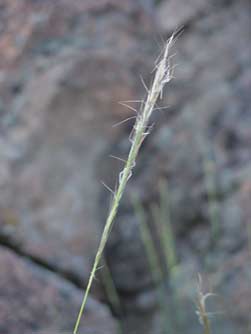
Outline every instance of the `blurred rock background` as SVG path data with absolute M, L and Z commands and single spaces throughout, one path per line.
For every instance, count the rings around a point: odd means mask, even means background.
M 106 260 L 109 270 L 109 280 L 119 300 L 118 310 L 104 290 L 106 282 L 100 270 L 82 329 L 96 334 L 117 333 L 117 324 L 128 334 L 201 333 L 202 328 L 195 313 L 194 301 L 197 273 L 201 273 L 206 288 L 216 293 L 209 311 L 216 312 L 212 319 L 212 332 L 219 334 L 241 334 L 250 331 L 251 287 L 251 145 L 251 42 L 251 5 L 249 0 L 159 0 L 0 0 L 0 248 L 0 331 L 4 334 L 32 333 L 36 330 L 71 330 L 93 260 L 111 197 L 100 181 L 112 187 L 116 186 L 116 177 L 123 164 L 109 155 L 125 158 L 129 147 L 129 136 L 133 120 L 118 126 L 113 125 L 133 115 L 132 111 L 119 104 L 119 101 L 143 99 L 145 92 L 140 76 L 149 84 L 155 60 L 160 53 L 164 42 L 174 30 L 184 27 L 174 49 L 175 78 L 167 89 L 159 106 L 169 108 L 156 111 L 153 121 L 155 126 L 143 146 L 133 178 L 130 182 L 106 251 Z M 140 223 L 131 198 L 137 198 L 143 208 L 165 275 L 165 322 L 163 326 L 163 310 L 158 295 L 159 284 L 153 279 L 139 227 Z M 152 208 L 160 205 L 160 183 L 167 196 L 177 262 L 172 268 L 165 265 L 163 249 L 160 245 L 161 234 L 154 222 Z

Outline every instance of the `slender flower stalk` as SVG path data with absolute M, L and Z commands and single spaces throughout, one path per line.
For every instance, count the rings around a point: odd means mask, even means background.
M 174 34 L 168 41 L 163 51 L 163 55 L 156 65 L 156 69 L 154 79 L 151 88 L 147 92 L 147 96 L 145 100 L 142 104 L 137 116 L 133 129 L 133 134 L 130 140 L 131 142 L 131 147 L 123 170 L 119 175 L 118 188 L 114 191 L 111 207 L 105 225 L 98 248 L 88 282 L 80 309 L 74 328 L 73 334 L 77 334 L 82 316 L 84 311 L 89 293 L 99 264 L 112 227 L 115 218 L 118 210 L 119 205 L 127 183 L 131 176 L 136 163 L 136 159 L 140 148 L 145 138 L 149 133 L 149 122 L 157 101 L 159 97 L 162 97 L 163 87 L 172 79 L 172 68 L 170 62 L 170 49 L 174 42 Z

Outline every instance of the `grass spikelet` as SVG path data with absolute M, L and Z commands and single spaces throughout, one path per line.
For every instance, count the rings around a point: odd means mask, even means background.
M 132 174 L 133 169 L 135 166 L 139 150 L 144 140 L 149 133 L 149 126 L 150 118 L 154 110 L 158 98 L 162 96 L 164 86 L 172 79 L 172 71 L 173 69 L 170 62 L 170 49 L 174 42 L 175 39 L 174 34 L 168 41 L 159 60 L 156 65 L 155 74 L 152 84 L 148 91 L 146 99 L 141 105 L 141 107 L 137 115 L 131 138 L 130 137 L 131 145 L 130 149 L 123 171 L 119 174 L 118 187 L 114 192 L 112 202 L 98 248 L 90 275 L 79 312 L 75 325 L 73 333 L 77 334 L 81 320 L 95 275 L 97 269 L 99 264 L 113 224 L 114 220 L 116 216 L 121 199 L 126 187 L 126 185 Z
M 208 293 L 204 294 L 202 290 L 202 279 L 200 275 L 198 277 L 198 292 L 197 305 L 197 309 L 196 314 L 197 314 L 199 318 L 199 322 L 200 322 L 204 329 L 204 334 L 211 334 L 211 328 L 209 318 L 209 314 L 206 309 L 206 300 L 210 297 L 215 295 L 211 293 Z

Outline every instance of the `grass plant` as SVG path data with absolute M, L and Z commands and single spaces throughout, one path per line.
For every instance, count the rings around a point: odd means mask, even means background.
M 146 213 L 142 205 L 139 200 L 135 198 L 133 201 L 134 209 L 135 213 L 138 218 L 139 222 L 139 226 L 141 238 L 143 243 L 149 264 L 149 267 L 151 271 L 154 280 L 157 285 L 160 281 L 164 281 L 165 277 L 164 272 L 162 271 L 160 262 L 159 258 L 154 242 L 150 229 L 147 223 L 147 218 Z
M 159 183 L 159 188 L 160 202 L 159 206 L 156 205 L 152 206 L 152 214 L 154 219 L 154 223 L 158 230 L 160 239 L 161 247 L 164 253 L 165 263 L 169 273 L 171 275 L 177 263 L 176 253 L 175 246 L 175 241 L 173 233 L 171 224 L 171 220 L 170 205 L 168 196 L 167 183 L 163 181 Z
M 211 237 L 213 244 L 218 239 L 220 231 L 219 212 L 219 207 L 217 201 L 217 193 L 215 175 L 215 162 L 211 159 L 210 159 L 205 156 L 204 156 L 203 160 L 204 170 L 205 180 L 206 192 L 207 190 L 208 204 L 209 216 L 211 227 Z
M 154 79 L 150 88 L 147 88 L 147 94 L 146 98 L 142 103 L 140 109 L 137 114 L 136 120 L 133 128 L 132 135 L 130 139 L 131 145 L 127 159 L 124 168 L 119 175 L 118 186 L 113 193 L 113 197 L 110 209 L 106 221 L 105 225 L 97 251 L 89 278 L 74 328 L 73 333 L 77 334 L 79 329 L 81 319 L 85 309 L 86 304 L 95 276 L 96 271 L 103 255 L 103 252 L 110 234 L 119 206 L 122 197 L 128 181 L 132 175 L 133 170 L 135 166 L 137 157 L 141 146 L 144 140 L 149 133 L 150 129 L 150 120 L 151 116 L 154 111 L 157 100 L 162 97 L 164 86 L 169 83 L 172 77 L 172 67 L 170 61 L 170 51 L 175 39 L 173 34 L 168 41 L 160 57 L 156 63 Z
M 198 287 L 197 306 L 197 310 L 196 312 L 199 318 L 199 322 L 200 322 L 204 329 L 204 330 L 203 334 L 211 334 L 211 328 L 209 318 L 209 314 L 206 309 L 206 300 L 210 297 L 214 295 L 215 294 L 209 293 L 204 294 L 202 288 L 202 279 L 200 275 L 199 274 L 198 281 Z

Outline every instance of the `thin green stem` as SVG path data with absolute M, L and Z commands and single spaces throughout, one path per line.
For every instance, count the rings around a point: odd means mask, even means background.
M 137 217 L 138 215 L 140 232 L 142 240 L 146 253 L 152 275 L 155 282 L 157 284 L 164 281 L 164 274 L 162 271 L 161 266 L 156 248 L 154 242 L 154 241 L 147 223 L 146 215 L 143 207 L 137 198 L 133 199 L 133 203 L 135 210 Z
M 102 280 L 106 293 L 107 297 L 109 300 L 115 311 L 120 312 L 121 312 L 121 305 L 119 296 L 115 285 L 113 279 L 112 274 L 105 259 L 103 256 L 102 263 L 104 264 L 101 273 Z
M 160 223 L 161 231 L 161 240 L 165 256 L 167 266 L 171 275 L 175 266 L 176 266 L 177 262 L 175 247 L 175 240 L 172 227 L 171 220 L 170 203 L 168 191 L 168 187 L 167 182 L 160 182 L 159 188 L 160 196 L 160 219 L 156 223 Z
M 210 159 L 208 159 L 205 155 L 204 160 L 205 185 L 208 197 L 209 211 L 210 220 L 212 232 L 212 242 L 216 241 L 219 235 L 220 230 L 219 217 L 219 213 L 217 199 L 217 192 L 215 178 L 215 163 Z

